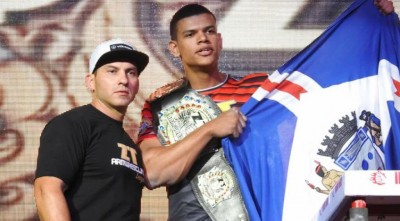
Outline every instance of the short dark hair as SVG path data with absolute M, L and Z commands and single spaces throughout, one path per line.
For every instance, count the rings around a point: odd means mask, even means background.
M 170 34 L 171 40 L 176 40 L 177 36 L 177 23 L 181 20 L 185 18 L 197 15 L 204 14 L 208 14 L 212 15 L 215 20 L 217 20 L 215 16 L 210 10 L 205 7 L 201 5 L 197 4 L 193 3 L 195 4 L 189 4 L 184 6 L 177 11 L 173 16 L 170 22 Z

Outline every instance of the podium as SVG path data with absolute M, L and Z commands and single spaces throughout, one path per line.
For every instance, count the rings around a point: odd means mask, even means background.
M 330 192 L 319 211 L 314 218 L 315 221 L 350 221 L 348 215 L 353 201 L 360 199 L 366 201 L 366 207 L 368 210 L 368 221 L 396 221 L 400 220 L 400 170 L 371 170 L 369 171 L 345 171 L 341 178 L 335 186 Z

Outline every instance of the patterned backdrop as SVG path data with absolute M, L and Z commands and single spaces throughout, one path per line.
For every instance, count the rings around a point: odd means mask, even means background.
M 10 1 L 0 0 L 0 220 L 8 221 L 29 220 L 38 220 L 33 197 L 33 180 L 40 134 L 45 124 L 53 117 L 69 109 L 90 102 L 90 94 L 85 90 L 84 77 L 88 69 L 88 61 L 91 51 L 98 43 L 111 38 L 120 37 L 133 43 L 138 49 L 150 55 L 150 64 L 140 76 L 140 90 L 129 110 L 123 126 L 135 140 L 140 118 L 140 111 L 145 98 L 156 88 L 181 76 L 181 68 L 178 60 L 172 58 L 167 51 L 169 20 L 172 15 L 182 4 L 195 1 L 92 0 L 28 0 Z M 220 70 L 235 76 L 257 71 L 271 72 L 312 41 L 349 5 L 350 1 L 326 0 L 221 0 L 199 1 L 216 13 L 219 21 L 218 25 L 224 41 L 224 50 L 221 56 Z M 165 188 L 160 188 L 152 191 L 145 190 L 142 202 L 142 220 L 166 220 L 167 208 Z

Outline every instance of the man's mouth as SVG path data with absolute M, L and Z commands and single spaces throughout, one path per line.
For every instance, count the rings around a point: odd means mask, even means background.
M 205 56 L 209 55 L 213 52 L 212 48 L 206 47 L 208 48 L 204 48 L 198 51 L 197 53 L 203 56 Z

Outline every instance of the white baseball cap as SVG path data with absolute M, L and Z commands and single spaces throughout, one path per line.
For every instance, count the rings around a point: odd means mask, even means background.
M 89 63 L 89 72 L 92 73 L 100 67 L 104 65 L 109 63 L 121 61 L 130 62 L 135 65 L 139 74 L 142 72 L 149 62 L 149 58 L 146 54 L 136 50 L 136 48 L 121 39 L 117 38 L 118 39 L 112 39 L 104 42 L 98 45 L 95 49 L 91 55 Z

